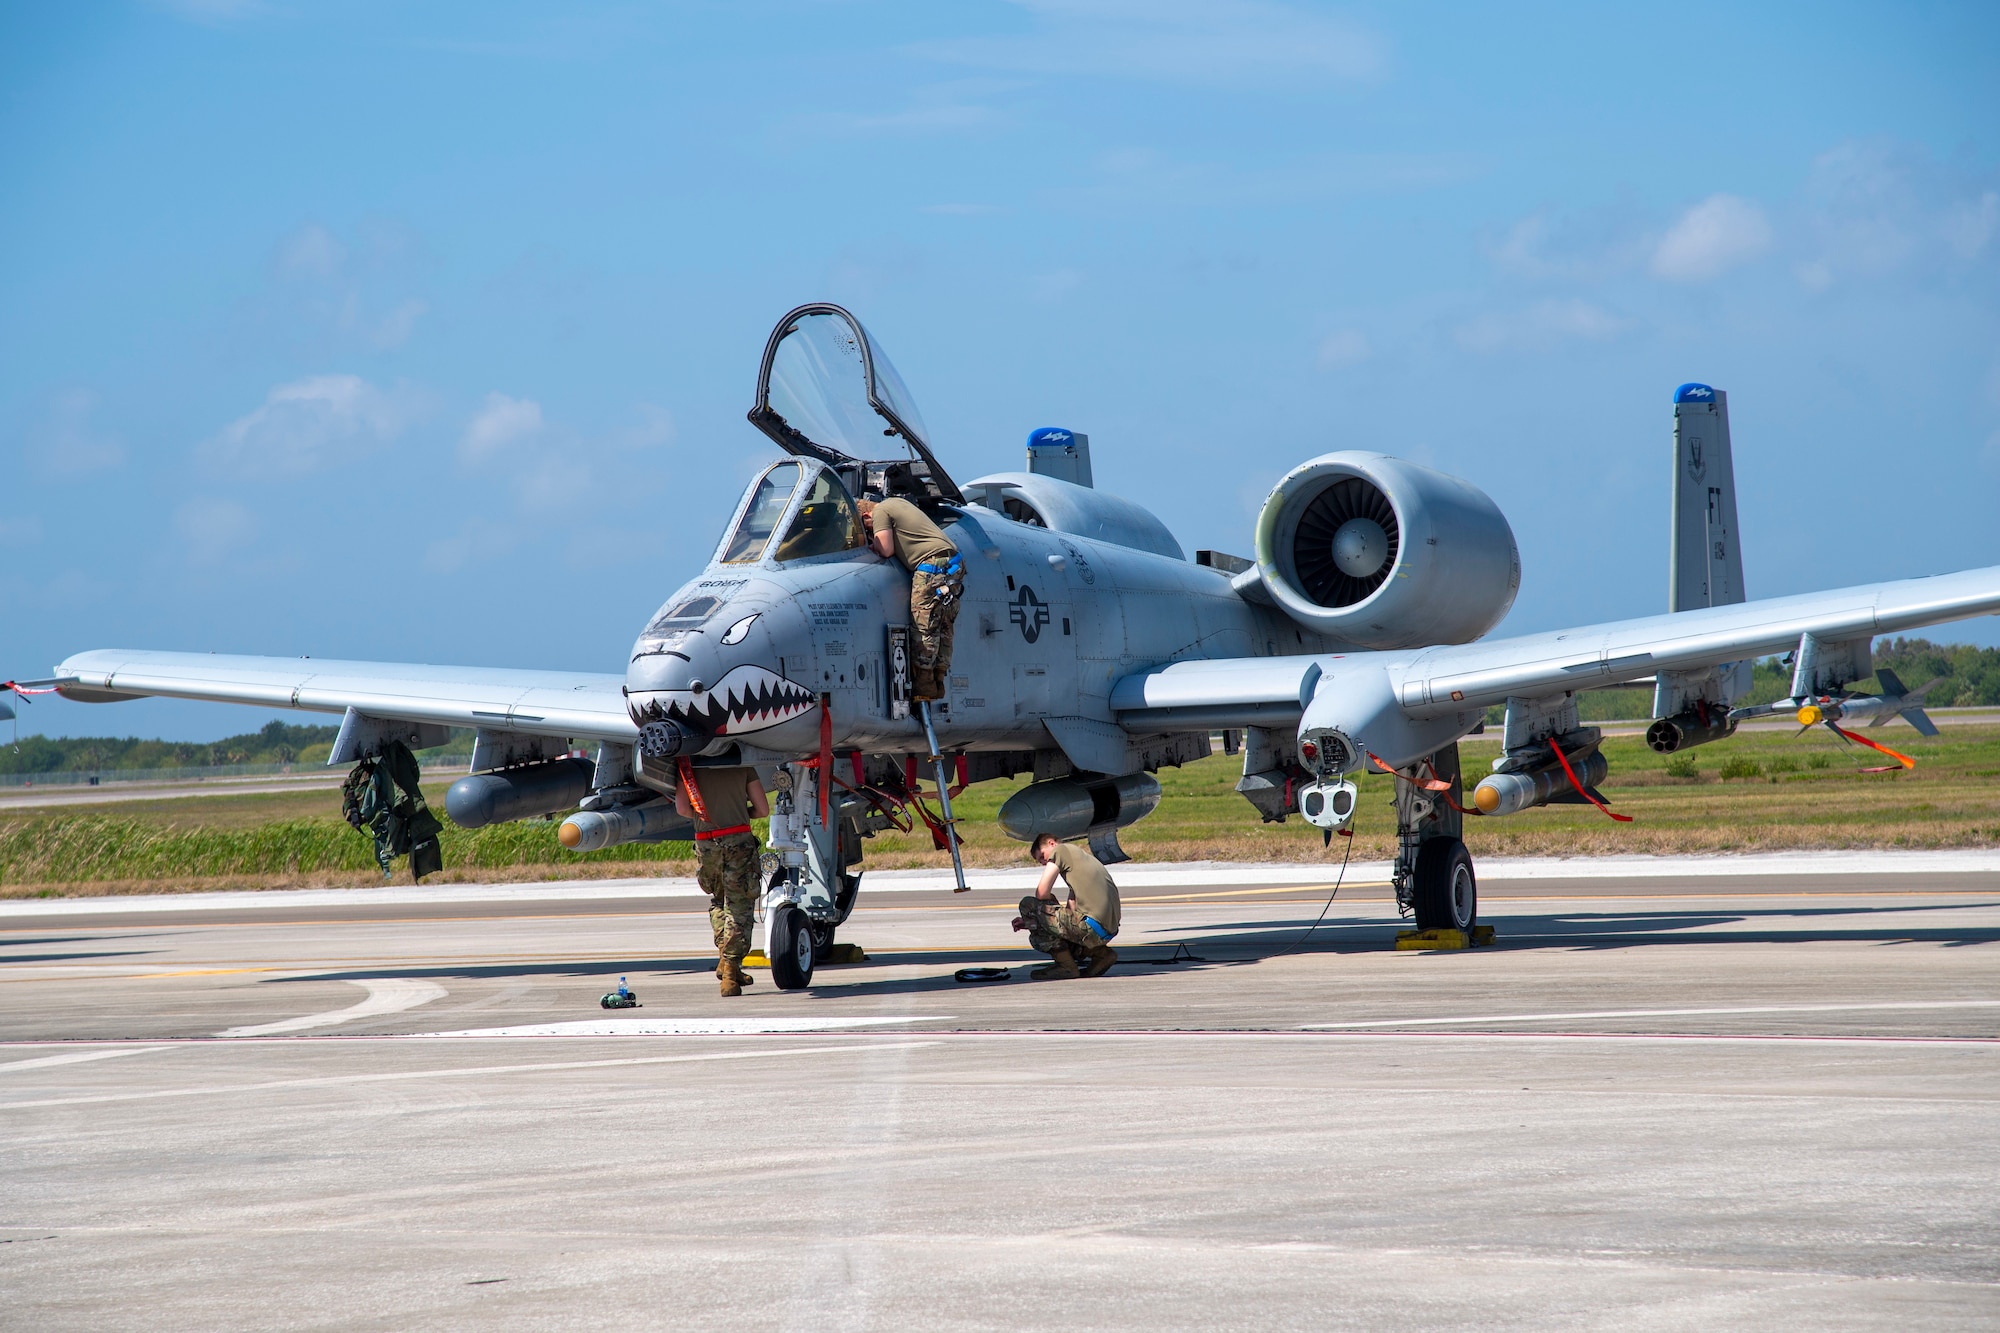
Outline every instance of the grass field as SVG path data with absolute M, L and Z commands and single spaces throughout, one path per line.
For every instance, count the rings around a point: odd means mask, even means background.
M 1469 820 L 1467 840 L 1476 855 L 1675 854 L 1831 848 L 1955 848 L 2000 846 L 2000 726 L 1952 726 L 1928 741 L 1899 725 L 1872 734 L 1919 761 L 1915 771 L 1865 775 L 1857 770 L 1879 756 L 1844 749 L 1830 737 L 1750 732 L 1690 753 L 1698 775 L 1680 778 L 1635 735 L 1605 741 L 1612 775 L 1602 789 L 1632 824 L 1615 824 L 1590 807 L 1550 807 L 1503 819 Z M 119 804 L 113 812 L 0 814 L 0 893 L 7 896 L 380 883 L 369 841 L 338 819 L 338 792 L 326 790 Z M 1159 775 L 1166 796 L 1154 815 L 1120 835 L 1135 861 L 1317 861 L 1343 854 L 1300 820 L 1265 826 L 1234 789 L 1241 761 L 1220 755 Z M 470 832 L 446 828 L 444 882 L 688 874 L 686 844 L 623 848 L 581 857 L 559 848 L 553 822 L 535 821 Z M 1025 864 L 1024 848 L 1000 835 L 994 816 L 1024 779 L 973 787 L 958 802 L 969 865 Z M 1394 853 L 1390 778 L 1364 777 L 1354 855 L 1369 860 Z M 865 844 L 870 869 L 949 865 L 924 839 L 880 835 Z M 1474 738 L 1461 746 L 1465 771 L 1474 782 L 1498 753 L 1497 739 Z M 443 783 L 425 790 L 434 807 L 442 807 Z

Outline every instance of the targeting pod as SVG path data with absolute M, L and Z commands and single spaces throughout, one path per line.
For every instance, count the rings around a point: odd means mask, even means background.
M 695 831 L 692 823 L 676 814 L 670 802 L 651 801 L 637 806 L 615 806 L 596 811 L 583 811 L 570 815 L 558 829 L 558 839 L 566 849 L 580 853 L 596 851 L 626 843 L 692 840 Z
M 1032 783 L 1004 802 L 997 817 L 1008 837 L 1025 843 L 1047 832 L 1061 839 L 1079 838 L 1098 829 L 1127 827 L 1153 811 L 1161 801 L 1161 787 L 1151 775 L 1143 772 L 1087 783 L 1070 778 Z
M 1311 826 L 1331 831 L 1340 831 L 1351 822 L 1357 806 L 1358 790 L 1353 783 L 1342 780 L 1321 780 L 1307 785 L 1298 792 L 1298 805 L 1301 815 Z
M 1483 816 L 1507 815 L 1559 801 L 1578 799 L 1560 765 L 1552 765 L 1532 772 L 1490 774 L 1473 789 L 1473 804 Z M 1586 789 L 1593 789 L 1608 775 L 1608 764 L 1602 753 L 1593 753 L 1585 757 L 1570 760 L 1578 782 Z
M 1727 738 L 1736 731 L 1736 722 L 1724 708 L 1708 710 L 1705 715 L 1692 710 L 1653 721 L 1646 733 L 1647 745 L 1656 752 L 1668 754 Z
M 460 827 L 470 829 L 544 815 L 574 807 L 589 794 L 595 766 L 587 759 L 564 758 L 517 768 L 469 775 L 454 782 L 445 794 L 447 815 Z

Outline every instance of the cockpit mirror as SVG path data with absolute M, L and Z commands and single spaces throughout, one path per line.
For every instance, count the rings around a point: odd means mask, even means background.
M 962 505 L 964 497 L 931 453 L 925 425 L 906 386 L 886 355 L 854 316 L 834 304 L 810 304 L 796 308 L 780 320 L 767 343 L 759 375 L 756 403 L 748 418 L 788 452 L 813 457 L 841 468 L 879 460 L 887 437 L 901 440 L 918 460 L 942 499 Z

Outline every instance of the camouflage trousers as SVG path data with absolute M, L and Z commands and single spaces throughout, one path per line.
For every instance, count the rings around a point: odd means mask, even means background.
M 1028 925 L 1030 946 L 1036 950 L 1051 955 L 1059 949 L 1069 950 L 1074 954 L 1083 954 L 1102 942 L 1086 923 L 1084 911 L 1073 901 L 1059 904 L 1030 895 L 1020 901 L 1020 915 Z
M 724 960 L 740 960 L 749 952 L 756 900 L 759 894 L 760 856 L 759 841 L 753 833 L 738 833 L 715 839 L 695 842 L 698 884 L 712 900 L 709 913 L 715 946 Z
M 955 623 L 963 596 L 956 594 L 949 599 L 939 598 L 936 590 L 950 583 L 962 588 L 962 578 L 916 572 L 912 577 L 911 610 L 916 636 L 913 667 L 916 672 L 934 671 L 941 679 L 949 670 L 953 647 Z

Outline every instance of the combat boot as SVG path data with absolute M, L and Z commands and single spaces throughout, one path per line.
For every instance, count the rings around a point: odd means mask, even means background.
M 719 961 L 716 970 L 716 975 L 719 981 L 728 982 L 732 981 L 740 987 L 754 984 L 755 978 L 744 970 L 741 960 L 724 958 Z
M 1104 975 L 1118 960 L 1118 954 L 1108 943 L 1098 942 L 1086 948 L 1088 963 L 1080 975 L 1086 977 L 1098 977 Z
M 1030 972 L 1031 979 L 1039 980 L 1048 979 L 1077 979 L 1080 973 L 1073 956 L 1067 948 L 1058 948 L 1052 952 L 1050 963 Z
M 935 671 L 919 667 L 913 671 L 912 694 L 913 700 L 926 701 L 936 700 L 943 697 L 939 679 Z

